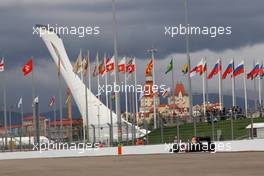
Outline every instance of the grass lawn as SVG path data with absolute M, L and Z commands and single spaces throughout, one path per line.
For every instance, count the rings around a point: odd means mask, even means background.
M 231 121 L 229 120 L 222 120 L 224 121 L 219 121 L 214 123 L 215 129 L 214 131 L 215 135 L 215 139 L 217 139 L 217 134 L 222 134 L 222 140 L 231 140 Z M 244 128 L 250 124 L 251 120 L 252 119 L 243 119 L 239 120 L 234 120 L 234 139 L 238 140 L 240 139 L 244 139 L 249 137 L 248 132 L 249 131 Z M 180 138 L 182 141 L 186 141 L 191 139 L 191 138 L 194 134 L 193 127 L 193 123 L 188 123 L 190 124 L 184 124 L 180 125 Z M 210 124 L 206 123 L 197 123 L 197 136 L 203 137 L 208 136 L 212 137 L 212 127 Z M 168 142 L 166 143 L 173 142 L 177 133 L 176 126 L 172 126 L 174 127 L 164 127 L 164 142 Z M 156 144 L 161 143 L 161 140 L 160 129 L 156 129 L 149 134 L 149 144 Z M 264 122 L 264 118 L 254 118 L 254 123 L 260 122 Z

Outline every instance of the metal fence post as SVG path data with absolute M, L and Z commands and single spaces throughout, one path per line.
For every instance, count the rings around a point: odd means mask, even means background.
M 20 143 L 19 141 L 20 145 L 20 151 L 22 151 L 22 136 L 20 134 Z
M 91 126 L 93 129 L 93 143 L 97 142 L 96 141 L 95 130 L 95 125 L 91 124 Z
M 31 150 L 31 136 L 29 131 L 29 150 Z
M 126 138 L 127 146 L 129 143 L 129 126 L 130 125 L 126 124 Z M 133 141 L 133 143 L 134 143 L 134 142 Z
M 212 113 L 210 113 L 211 119 L 212 135 L 212 141 L 215 141 L 215 135 L 214 122 L 214 118 Z
M 10 141 L 9 145 L 10 147 L 12 153 L 13 151 L 13 138 L 14 137 L 10 136 Z
M 234 121 L 233 116 L 233 111 L 231 114 L 231 139 L 234 140 L 234 122 L 233 119 Z
M 176 123 L 177 127 L 177 141 L 179 144 L 180 140 L 180 136 L 179 123 L 179 116 L 176 117 L 176 121 L 177 125 Z
M 149 142 L 148 139 L 149 141 L 148 136 L 148 127 L 146 119 L 144 117 L 144 128 L 146 131 L 146 144 L 150 143 Z
M 112 127 L 110 123 L 107 123 L 107 124 L 109 128 L 109 146 L 112 146 L 113 145 L 112 136 Z
M 161 139 L 161 143 L 164 143 L 164 137 L 163 124 L 163 120 L 160 116 L 160 133 Z

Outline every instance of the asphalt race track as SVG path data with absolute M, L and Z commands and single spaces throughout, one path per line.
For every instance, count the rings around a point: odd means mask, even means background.
M 204 153 L 175 154 L 161 155 L 145 155 L 113 157 L 94 157 L 72 158 L 44 159 L 16 160 L 0 161 L 0 176 L 143 176 L 170 176 L 168 175 L 179 176 L 183 175 L 187 176 L 232 176 L 236 175 L 241 176 L 264 176 L 264 152 L 249 152 L 247 153 L 218 153 L 214 154 Z

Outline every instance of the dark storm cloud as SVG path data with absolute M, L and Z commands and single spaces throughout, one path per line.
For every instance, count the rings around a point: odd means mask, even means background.
M 37 1 L 33 0 L 1 0 L 0 5 L 0 55 L 5 56 L 8 69 L 12 70 L 8 73 L 12 75 L 12 79 L 7 83 L 10 85 L 10 92 L 17 92 L 18 95 L 10 95 L 10 103 L 14 103 L 21 94 L 30 99 L 30 85 L 25 82 L 21 75 L 21 68 L 31 56 L 46 64 L 38 64 L 38 68 L 41 68 L 37 76 L 39 88 L 38 91 L 45 101 L 48 101 L 50 95 L 56 94 L 56 87 L 51 85 L 55 85 L 56 81 L 52 79 L 52 75 L 56 74 L 55 67 L 51 60 L 48 51 L 40 38 L 32 35 L 32 27 L 36 24 L 46 24 L 68 26 L 100 26 L 101 35 L 97 36 L 89 36 L 82 38 L 66 35 L 62 36 L 66 49 L 72 62 L 77 57 L 80 47 L 84 50 L 91 49 L 92 59 L 98 49 L 101 53 L 101 55 L 105 52 L 112 54 L 112 8 L 110 0 L 61 0 L 51 1 L 41 0 Z M 246 0 L 189 0 L 189 22 L 191 25 L 204 26 L 232 26 L 232 35 L 213 38 L 201 36 L 191 36 L 190 41 L 190 46 L 195 64 L 200 58 L 208 54 L 209 58 L 213 58 L 225 55 L 229 58 L 237 55 L 243 57 L 240 53 L 240 47 L 254 45 L 253 49 L 249 48 L 244 49 L 244 54 L 251 53 L 245 57 L 260 57 L 263 45 L 255 45 L 264 41 L 263 33 L 264 25 L 264 0 L 258 0 L 250 1 Z M 118 40 L 119 55 L 134 56 L 141 59 L 140 64 L 140 69 L 143 70 L 147 61 L 142 61 L 148 57 L 146 50 L 153 46 L 159 50 L 157 58 L 166 58 L 161 63 L 157 69 L 162 73 L 170 59 L 170 54 L 175 54 L 176 58 L 183 59 L 179 63 L 184 64 L 185 40 L 182 36 L 174 38 L 170 38 L 164 35 L 164 26 L 177 26 L 184 23 L 184 0 L 118 0 L 117 6 Z M 145 77 L 140 77 L 138 81 L 143 82 Z M 200 88 L 197 84 L 196 90 L 199 92 Z M 217 91 L 217 85 L 212 89 Z M 235 52 L 228 52 L 227 48 Z M 20 88 L 19 93 L 16 87 Z
M 45 57 L 49 56 L 46 49 L 37 36 L 32 36 L 32 27 L 35 23 L 66 25 L 97 25 L 101 26 L 101 35 L 98 37 L 89 37 L 81 38 L 69 36 L 63 36 L 67 48 L 71 59 L 77 55 L 79 48 L 89 48 L 93 51 L 97 50 L 111 52 L 112 50 L 112 42 L 111 5 L 110 1 L 93 1 L 89 2 L 80 0 L 75 3 L 69 1 L 54 3 L 41 1 L 40 3 L 30 1 L 11 3 L 6 2 L 7 5 L 1 6 L 0 17 L 1 24 L 0 33 L 1 40 L 0 42 L 1 54 L 13 58 L 15 62 L 20 58 L 28 57 L 32 55 L 38 57 Z M 119 50 L 121 55 L 135 55 L 139 57 L 146 57 L 146 49 L 152 46 L 158 47 L 160 57 L 167 55 L 174 52 L 185 52 L 185 46 L 183 37 L 178 37 L 173 39 L 164 36 L 164 25 L 176 26 L 184 23 L 184 0 L 158 0 L 130 1 L 118 1 L 117 9 L 119 40 Z M 232 35 L 219 37 L 212 39 L 210 37 L 198 36 L 191 37 L 191 50 L 194 51 L 203 49 L 222 50 L 228 48 L 237 48 L 244 45 L 262 42 L 264 38 L 262 34 L 264 26 L 263 22 L 264 14 L 263 8 L 264 2 L 260 0 L 256 1 L 238 0 L 234 1 L 224 0 L 220 1 L 214 0 L 189 0 L 189 20 L 191 25 L 206 26 L 232 26 Z

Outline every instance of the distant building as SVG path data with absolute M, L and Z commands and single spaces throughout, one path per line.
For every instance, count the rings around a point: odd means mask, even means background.
M 62 124 L 59 119 L 55 120 L 52 121 L 47 118 L 44 116 L 40 116 L 39 118 L 40 132 L 40 136 L 45 136 L 53 140 L 57 140 L 62 138 L 64 140 L 79 140 L 82 136 L 83 122 L 82 118 L 76 119 L 72 119 L 71 98 L 71 94 L 69 90 L 67 92 L 67 99 L 68 97 L 67 106 L 67 116 L 69 117 L 62 119 Z M 35 134 L 35 121 L 32 116 L 28 116 L 23 118 L 22 125 L 20 121 L 19 124 L 13 125 L 7 125 L 7 135 L 10 136 L 20 136 L 21 134 L 21 128 L 22 130 L 22 136 L 34 136 Z M 0 123 L 0 137 L 5 136 L 6 132 L 3 123 Z M 62 125 L 62 130 L 61 128 Z
M 77 119 L 72 119 L 72 120 L 68 118 L 64 118 L 62 121 L 62 131 L 60 130 L 61 126 L 61 124 L 60 120 L 55 121 L 51 121 L 48 125 L 48 130 L 47 128 L 48 134 L 47 132 L 47 137 L 55 141 L 60 139 L 63 138 L 63 140 L 80 140 L 80 138 L 82 135 L 83 121 L 81 118 Z
M 153 107 L 154 103 L 154 95 L 156 98 L 155 97 L 156 105 L 157 107 L 160 103 L 160 99 L 158 93 L 153 94 L 153 79 L 152 75 L 147 75 L 146 78 L 146 82 L 144 86 L 144 95 L 145 96 L 141 97 L 140 104 L 140 112 L 149 112 L 152 107 Z
M 158 117 L 162 118 L 165 123 L 173 123 L 176 121 L 176 117 L 180 117 L 182 121 L 183 120 L 187 120 L 186 119 L 189 115 L 189 97 L 185 90 L 184 85 L 181 83 L 177 83 L 175 87 L 175 89 L 172 93 L 172 95 L 168 97 L 168 103 L 166 104 L 160 104 L 160 96 L 158 93 L 154 93 L 152 89 L 153 84 L 153 80 L 152 75 L 147 75 L 146 77 L 146 81 L 144 87 L 144 96 L 141 97 L 140 104 L 140 109 L 139 113 L 138 120 L 141 124 L 144 119 L 148 122 L 150 122 L 154 117 L 154 96 L 155 96 L 157 112 Z
M 10 136 L 20 136 L 21 134 L 21 128 L 22 130 L 22 136 L 34 136 L 34 129 L 33 124 L 34 124 L 32 116 L 28 116 L 23 118 L 23 123 L 18 124 L 14 125 L 7 125 L 7 134 Z M 43 116 L 40 116 L 39 119 L 40 131 L 40 135 L 42 136 L 46 136 L 47 134 L 47 130 L 46 132 L 47 126 L 47 118 Z M 2 126 L 0 128 L 0 135 L 4 136 L 5 134 L 5 128 L 6 127 Z
M 153 111 L 154 103 L 154 95 L 155 97 L 155 102 L 157 108 L 157 110 L 160 104 L 160 98 L 158 93 L 154 93 L 153 90 L 153 78 L 151 74 L 148 75 L 146 75 L 146 82 L 144 86 L 144 95 L 141 97 L 140 102 L 140 107 L 138 119 L 139 123 L 142 123 L 143 119 L 145 119 L 148 121 L 154 117 L 154 113 L 153 115 L 154 109 Z M 158 110 L 157 111 L 158 113 Z
M 253 123 L 253 134 L 250 133 L 252 133 L 251 128 L 251 124 L 249 124 L 246 128 L 248 131 L 249 136 L 253 136 L 255 138 L 260 139 L 264 139 L 264 123 Z
M 190 109 L 189 102 L 189 96 L 186 91 L 184 87 L 183 83 L 177 83 L 174 90 L 173 95 L 168 98 L 168 103 L 170 107 L 171 113 L 173 116 L 173 118 L 178 117 L 179 117 L 183 120 L 186 120 L 187 117 L 189 117 L 189 107 Z
M 23 120 L 23 134 L 26 136 L 34 136 L 34 131 L 35 133 L 33 125 L 35 121 L 34 121 L 32 116 L 28 116 L 30 117 L 24 117 Z M 47 127 L 47 118 L 43 116 L 40 116 L 39 118 L 40 132 L 40 136 L 45 136 L 47 135 L 46 131 Z

